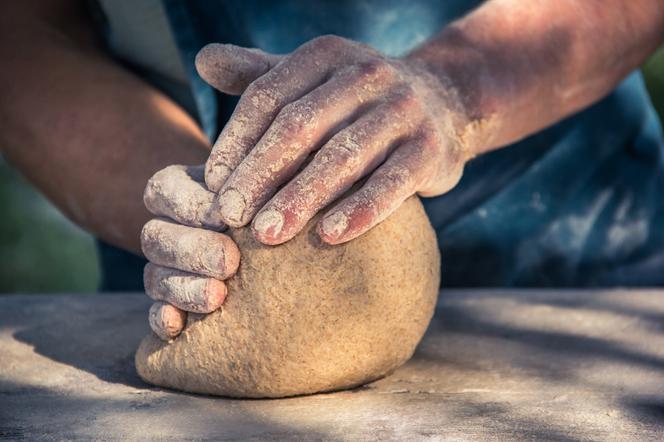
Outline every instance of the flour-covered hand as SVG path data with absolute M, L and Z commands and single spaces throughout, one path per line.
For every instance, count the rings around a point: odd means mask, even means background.
M 160 338 L 165 340 L 174 338 L 181 332 L 186 323 L 187 312 L 200 313 L 209 313 L 219 308 L 226 298 L 227 290 L 223 281 L 234 274 L 238 267 L 240 255 L 238 248 L 230 238 L 219 231 L 225 228 L 215 208 L 215 195 L 207 190 L 203 182 L 203 167 L 170 166 L 154 175 L 149 181 L 144 194 L 144 202 L 149 211 L 158 217 L 148 222 L 143 228 L 141 238 L 142 249 L 149 262 L 144 269 L 144 283 L 146 292 L 155 302 L 151 308 L 149 318 L 150 326 Z
M 207 82 L 223 92 L 242 95 L 236 109 L 214 145 L 205 170 L 205 180 L 210 190 L 218 194 L 219 216 L 228 226 L 239 227 L 251 223 L 256 239 L 267 244 L 280 244 L 295 236 L 314 215 L 342 196 L 322 217 L 317 230 L 324 242 L 335 244 L 353 239 L 384 219 L 413 193 L 429 196 L 445 193 L 459 181 L 467 156 L 456 129 L 464 118 L 455 90 L 412 60 L 388 58 L 367 46 L 335 36 L 323 36 L 306 43 L 290 54 L 280 57 L 231 45 L 213 44 L 204 47 L 197 56 L 197 70 Z M 351 193 L 344 195 L 355 183 L 362 181 Z

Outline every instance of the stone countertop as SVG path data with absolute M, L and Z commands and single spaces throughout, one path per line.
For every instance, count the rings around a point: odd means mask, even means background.
M 388 377 L 352 391 L 276 400 L 239 400 L 180 393 L 146 385 L 135 375 L 133 353 L 148 328 L 146 319 L 149 301 L 144 295 L 0 295 L 0 440 L 71 439 L 129 440 L 134 439 L 187 440 L 211 439 L 454 440 L 554 439 L 575 440 L 662 440 L 664 436 L 664 290 L 617 290 L 595 291 L 573 290 L 450 290 L 442 293 L 435 318 L 412 360 Z

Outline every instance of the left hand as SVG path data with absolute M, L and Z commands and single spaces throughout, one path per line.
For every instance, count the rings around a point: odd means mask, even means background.
M 323 36 L 306 43 L 290 54 L 282 57 L 229 45 L 211 44 L 200 50 L 196 62 L 198 71 L 207 82 L 223 92 L 242 95 L 238 105 L 214 146 L 206 165 L 205 180 L 209 189 L 217 193 L 221 220 L 234 228 L 251 223 L 256 238 L 266 244 L 280 244 L 295 236 L 314 215 L 366 177 L 366 182 L 327 211 L 319 223 L 318 232 L 323 241 L 332 244 L 348 241 L 362 234 L 384 219 L 413 193 L 431 197 L 447 192 L 459 181 L 467 155 L 459 129 L 466 120 L 460 98 L 451 85 L 412 61 L 388 58 L 367 46 L 335 36 Z
M 207 190 L 203 182 L 203 168 L 174 165 L 159 171 L 149 180 L 144 193 L 144 202 L 149 211 L 157 217 L 146 223 L 142 230 L 141 241 L 143 253 L 149 261 L 144 270 L 144 283 L 146 292 L 155 302 L 150 309 L 149 322 L 152 329 L 162 340 L 169 340 L 178 336 L 185 327 L 188 313 L 207 314 L 219 308 L 225 300 L 228 291 L 224 281 L 235 273 L 238 268 L 240 257 L 239 249 L 230 237 L 220 232 L 226 228 L 220 220 L 214 203 L 215 195 Z

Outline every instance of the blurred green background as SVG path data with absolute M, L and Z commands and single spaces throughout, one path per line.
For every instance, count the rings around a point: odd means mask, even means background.
M 91 292 L 96 290 L 100 275 L 94 240 L 91 236 L 69 221 L 0 157 L 0 205 L 3 214 L 0 218 L 0 293 L 71 292 Z M 645 64 L 643 70 L 649 90 L 661 118 L 664 114 L 664 47 Z
M 99 271 L 94 241 L 92 237 L 67 219 L 0 157 L 0 205 L 3 209 L 0 218 L 0 293 L 17 292 L 88 292 L 96 290 L 99 277 Z

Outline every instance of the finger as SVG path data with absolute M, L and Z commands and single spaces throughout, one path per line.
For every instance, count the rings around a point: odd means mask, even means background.
M 385 219 L 400 206 L 403 201 L 420 189 L 427 186 L 428 177 L 432 176 L 436 167 L 435 146 L 431 141 L 417 140 L 399 146 L 389 157 L 384 164 L 377 169 L 359 190 L 343 200 L 325 214 L 318 226 L 319 235 L 324 242 L 331 244 L 338 244 L 354 239 Z M 450 170 L 448 179 L 450 183 L 457 182 L 461 174 L 460 167 Z
M 346 48 L 340 43 L 341 39 L 333 37 L 322 37 L 306 43 L 283 59 L 280 63 L 248 86 L 239 101 L 233 114 L 216 141 L 206 164 L 205 175 L 206 184 L 211 191 L 217 192 L 231 173 L 261 138 L 283 106 L 300 98 L 324 82 L 333 66 L 338 66 Z
M 184 328 L 187 316 L 185 312 L 169 304 L 161 302 L 156 302 L 150 307 L 149 314 L 149 323 L 152 330 L 163 340 L 169 340 L 178 336 Z
M 196 167 L 177 165 L 172 165 L 158 172 L 149 180 L 144 193 L 144 204 L 151 213 L 155 215 L 169 218 L 183 224 L 194 227 L 204 227 L 217 230 L 223 230 L 225 226 L 220 218 L 216 200 L 216 195 L 208 190 L 203 183 L 203 166 Z
M 246 48 L 228 44 L 211 43 L 205 46 L 196 54 L 195 65 L 200 76 L 209 84 L 220 91 L 232 95 L 240 95 L 250 83 L 267 72 L 281 60 L 282 56 L 270 54 L 255 48 Z
M 392 83 L 394 72 L 386 62 L 368 62 L 345 70 L 299 100 L 284 107 L 260 141 L 238 166 L 219 191 L 219 205 L 222 221 L 234 227 L 245 226 L 274 193 L 279 186 L 291 178 L 312 151 L 318 148 L 325 138 L 346 124 L 362 111 L 366 104 L 381 95 Z
M 184 311 L 198 313 L 209 313 L 219 308 L 225 299 L 227 292 L 225 284 L 218 280 L 149 263 L 144 268 L 144 284 L 146 292 L 153 300 L 166 302 Z
M 272 198 L 255 217 L 252 226 L 257 239 L 265 244 L 277 244 L 285 242 L 295 236 L 316 213 L 347 190 L 358 180 L 371 171 L 384 160 L 394 143 L 411 131 L 413 126 L 423 119 L 416 112 L 416 101 L 409 92 L 396 94 L 390 101 L 381 104 L 335 135 L 320 150 L 306 168 Z
M 221 280 L 226 279 L 234 274 L 239 265 L 240 253 L 236 245 L 231 238 L 221 233 L 208 230 L 184 226 L 162 219 L 153 219 L 144 225 L 141 236 L 142 251 L 148 260 L 158 265 L 207 276 Z

